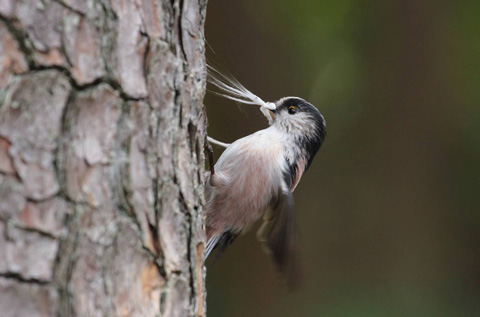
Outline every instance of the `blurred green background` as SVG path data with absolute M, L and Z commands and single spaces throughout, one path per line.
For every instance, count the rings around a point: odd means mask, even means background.
M 326 141 L 294 193 L 301 238 L 301 249 L 305 280 L 301 289 L 291 294 L 279 281 L 273 265 L 255 238 L 256 227 L 236 241 L 214 265 L 208 265 L 208 316 L 480 316 L 480 1 L 373 0 L 369 1 L 339 0 L 298 1 L 276 0 L 209 0 L 205 38 L 211 47 L 207 53 L 208 62 L 229 71 L 245 86 L 265 100 L 272 101 L 284 96 L 301 96 L 317 106 L 326 118 L 328 129 Z M 236 104 L 208 94 L 206 98 L 210 136 L 229 143 L 268 125 L 256 107 Z M 214 147 L 217 159 L 222 149 Z

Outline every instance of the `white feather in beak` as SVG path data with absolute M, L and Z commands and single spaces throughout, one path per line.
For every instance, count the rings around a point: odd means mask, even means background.
M 217 70 L 211 66 L 207 65 L 208 73 L 208 82 L 215 86 L 223 92 L 219 92 L 211 91 L 216 94 L 224 97 L 231 100 L 246 104 L 257 105 L 261 107 L 262 112 L 270 122 L 271 118 L 262 109 L 276 110 L 276 105 L 272 102 L 264 102 L 261 98 L 257 96 L 247 89 L 241 84 L 233 77 L 228 77 Z

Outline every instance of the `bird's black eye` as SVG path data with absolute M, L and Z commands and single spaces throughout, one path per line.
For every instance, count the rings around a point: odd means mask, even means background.
M 297 112 L 297 108 L 294 106 L 289 106 L 288 109 L 288 113 L 292 115 L 296 113 Z

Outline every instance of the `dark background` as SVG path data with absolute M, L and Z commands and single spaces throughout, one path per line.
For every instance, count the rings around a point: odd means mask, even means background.
M 291 294 L 279 281 L 272 263 L 255 238 L 256 227 L 246 235 L 239 238 L 214 265 L 208 265 L 208 316 L 480 316 L 480 23 L 480 0 L 433 1 L 277 0 L 209 0 L 206 37 L 209 46 L 207 57 L 210 64 L 228 70 L 245 86 L 265 100 L 272 101 L 284 96 L 301 96 L 317 106 L 326 118 L 328 129 L 326 141 L 294 193 L 301 238 L 301 249 L 305 280 L 301 289 Z M 210 95 L 206 99 L 210 136 L 229 143 L 268 125 L 256 107 L 241 105 Z M 216 159 L 222 150 L 215 147 Z

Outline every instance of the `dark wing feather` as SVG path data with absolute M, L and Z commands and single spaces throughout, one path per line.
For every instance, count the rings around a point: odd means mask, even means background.
M 297 246 L 298 236 L 293 206 L 293 199 L 291 191 L 284 191 L 280 190 L 277 198 L 272 203 L 271 209 L 264 218 L 264 222 L 258 232 L 258 239 L 262 241 L 267 252 L 271 254 L 280 272 L 286 279 L 290 288 L 295 288 L 300 281 Z
M 289 187 L 291 192 L 293 192 L 298 184 L 306 168 L 307 161 L 303 158 L 299 158 L 295 164 L 291 164 L 287 160 L 287 163 L 289 167 L 289 175 L 286 175 L 286 177 L 289 177 L 290 182 L 291 182 Z

